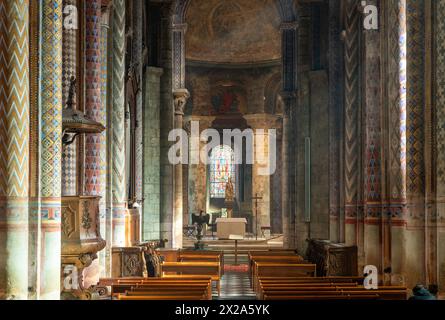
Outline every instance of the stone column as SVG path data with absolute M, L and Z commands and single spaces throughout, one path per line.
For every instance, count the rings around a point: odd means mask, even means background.
M 185 34 L 187 25 L 174 23 L 173 26 L 173 59 L 172 64 L 173 76 L 173 88 L 174 110 L 175 115 L 174 122 L 174 128 L 183 129 L 183 124 L 184 108 L 190 95 L 188 91 L 185 87 Z M 172 246 L 176 248 L 182 247 L 183 229 L 183 183 L 182 164 L 174 165 L 174 199 L 173 222 L 173 239 Z
M 41 245 L 39 266 L 40 278 L 38 299 L 60 299 L 60 277 L 55 275 L 60 275 L 61 239 L 61 213 L 62 143 L 62 37 L 63 22 L 62 0 L 42 0 L 42 23 L 41 38 L 43 42 L 41 48 L 41 91 L 40 122 L 41 134 L 40 157 L 40 194 L 41 198 L 40 217 L 40 241 Z
M 144 26 L 143 25 L 143 0 L 132 0 L 133 11 L 132 20 L 133 25 L 132 48 L 132 58 L 135 69 L 136 80 L 139 85 L 139 89 L 136 95 L 136 115 L 135 142 L 136 148 L 135 153 L 136 157 L 135 166 L 135 175 L 134 179 L 136 180 L 135 187 L 136 185 L 135 191 L 136 201 L 142 204 L 143 198 L 143 190 L 142 186 L 143 182 L 143 119 L 142 96 L 142 74 L 143 70 L 142 51 L 142 43 L 143 39 L 142 35 Z
M 160 162 L 161 166 L 160 175 L 160 233 L 161 239 L 168 239 L 167 246 L 172 248 L 172 229 L 173 231 L 172 223 L 174 207 L 174 178 L 173 167 L 168 158 L 168 151 L 172 144 L 168 139 L 169 132 L 174 128 L 174 107 L 172 91 L 172 69 L 173 65 L 172 60 L 172 5 L 166 4 L 161 7 L 161 20 L 163 32 L 163 41 L 161 41 L 161 65 L 163 69 L 163 73 L 160 84 L 161 96 L 160 121 L 161 125 L 160 130 Z
M 173 248 L 182 248 L 183 232 L 183 174 L 182 170 L 184 165 L 180 163 L 174 166 L 174 196 L 175 200 L 174 204 L 173 221 Z M 189 92 L 185 89 L 181 89 L 173 91 L 174 99 L 174 104 L 175 116 L 174 127 L 181 129 L 183 128 L 183 124 L 184 108 L 189 97 Z
M 406 174 L 408 213 L 407 217 L 405 270 L 409 270 L 407 286 L 411 287 L 418 283 L 426 283 L 425 252 L 425 216 L 426 210 L 425 195 L 425 144 L 425 62 L 427 54 L 425 50 L 425 1 L 406 0 L 406 23 L 407 31 L 406 35 L 407 43 L 406 59 L 407 63 L 406 99 L 407 105 L 406 135 L 407 161 Z
M 363 171 L 365 180 L 364 195 L 364 206 L 365 210 L 364 215 L 364 242 L 360 252 L 364 259 L 363 263 L 377 266 L 380 274 L 383 274 L 383 268 L 381 249 L 381 221 L 383 212 L 382 201 L 382 156 L 381 97 L 381 63 L 380 56 L 381 52 L 380 35 L 378 31 L 374 30 L 368 30 L 364 32 L 364 44 L 365 48 L 364 57 L 364 72 L 366 79 L 364 86 L 364 139 L 365 143 L 364 158 L 364 169 Z M 367 3 L 377 5 L 377 1 L 371 1 Z M 362 270 L 362 266 L 358 267 Z
M 330 207 L 329 211 L 330 215 L 330 239 L 336 242 L 340 242 L 344 223 L 340 218 L 342 179 L 341 169 L 342 149 L 341 147 L 343 138 L 342 130 L 343 118 L 343 107 L 344 103 L 343 98 L 344 86 L 343 45 L 340 38 L 341 30 L 341 0 L 331 0 L 329 3 L 329 95 L 329 117 L 330 137 L 329 146 L 330 150 L 329 161 L 330 201 Z
M 284 104 L 283 117 L 282 156 L 282 204 L 284 247 L 289 248 L 294 248 L 296 244 L 295 215 L 295 204 L 293 199 L 295 199 L 295 167 L 293 154 L 295 149 L 295 142 L 293 132 L 296 132 L 296 121 L 292 117 L 297 107 L 297 93 L 298 83 L 297 79 L 298 69 L 298 55 L 297 51 L 298 39 L 298 21 L 292 21 L 290 22 L 283 22 L 281 26 L 282 42 L 283 86 L 282 99 Z
M 78 57 L 78 46 L 79 28 L 63 28 L 63 68 L 62 75 L 63 107 L 66 108 L 68 100 L 71 83 L 71 76 L 78 77 L 78 65 L 77 61 Z M 62 196 L 75 196 L 77 192 L 77 143 L 73 143 L 68 145 L 63 145 L 62 162 Z M 64 9 L 67 6 L 74 6 L 78 9 L 78 0 L 63 0 Z M 79 88 L 78 84 L 80 83 L 78 78 L 76 84 Z
M 101 78 L 102 74 L 101 65 L 101 0 L 84 1 L 85 25 L 85 80 L 84 84 L 85 92 L 85 112 L 87 117 L 104 125 L 106 124 L 106 110 L 101 101 Z M 104 134 L 87 134 L 85 140 L 85 164 L 84 195 L 101 197 L 101 201 L 105 195 L 105 169 L 102 165 L 102 161 L 106 152 L 106 140 Z M 84 270 L 84 278 L 94 283 L 99 281 L 100 271 L 99 262 L 96 258 L 89 267 Z M 103 206 L 99 208 L 99 217 L 104 215 Z M 100 230 L 97 235 L 100 237 Z
M 343 33 L 345 49 L 344 48 L 345 60 L 345 142 L 344 140 L 345 152 L 344 156 L 345 158 L 344 170 L 345 182 L 345 242 L 348 244 L 357 244 L 357 233 L 359 210 L 359 189 L 360 181 L 359 177 L 360 157 L 359 118 L 360 100 L 360 81 L 359 77 L 360 57 L 360 25 L 359 0 L 346 0 L 344 12 L 345 29 Z
M 160 233 L 160 139 L 160 110 L 161 106 L 160 91 L 160 79 L 163 72 L 162 68 L 148 67 L 145 72 L 144 91 L 144 124 L 143 128 L 144 132 L 144 168 L 143 172 L 144 176 L 143 195 L 144 195 L 143 216 L 143 241 L 159 239 Z
M 436 7 L 435 27 L 434 31 L 436 47 L 435 53 L 436 67 L 435 77 L 436 81 L 435 95 L 436 103 L 436 121 L 435 125 L 436 133 L 436 148 L 437 148 L 435 177 L 436 181 L 436 204 L 437 208 L 436 217 L 434 222 L 436 223 L 434 232 L 437 237 L 436 241 L 437 249 L 436 248 L 437 255 L 434 259 L 430 259 L 436 262 L 436 267 L 434 271 L 436 277 L 441 291 L 445 290 L 445 128 L 442 123 L 445 123 L 445 0 L 437 0 Z
M 112 35 L 111 68 L 110 72 L 111 84 L 111 91 L 112 141 L 112 157 L 111 159 L 112 171 L 112 245 L 117 247 L 125 245 L 125 217 L 127 210 L 126 198 L 125 160 L 126 156 L 125 151 L 125 108 L 124 104 L 125 90 L 125 18 L 126 14 L 125 9 L 125 0 L 115 0 L 113 2 Z
M 108 175 L 109 169 L 108 152 L 109 148 L 108 137 L 111 130 L 107 130 L 102 133 L 100 158 L 100 183 L 102 191 L 102 197 L 100 201 L 100 233 L 107 243 L 106 249 L 99 252 L 99 259 L 101 270 L 101 277 L 106 277 L 111 276 L 111 214 L 110 210 L 107 210 L 109 201 L 107 188 L 110 180 Z M 109 86 L 108 77 L 108 52 L 109 22 L 110 8 L 106 7 L 102 9 L 101 22 L 101 37 L 100 41 L 101 61 L 101 100 L 103 116 L 102 122 L 107 128 L 109 123 L 108 108 L 108 90 Z
M 0 225 L 0 299 L 10 300 L 15 299 L 25 300 L 28 296 L 28 225 L 29 167 L 29 95 L 28 51 L 29 35 L 29 1 L 15 1 L 1 1 L 0 6 L 0 66 Z
M 392 271 L 390 282 L 394 284 L 404 284 L 404 273 L 405 249 L 406 241 L 405 237 L 406 199 L 406 74 L 406 0 L 385 2 L 387 14 L 387 24 L 386 46 L 388 53 L 388 59 L 386 63 L 388 77 L 387 94 L 386 110 L 388 120 L 387 127 L 388 134 L 387 139 L 388 143 L 387 147 L 389 160 L 387 168 L 386 191 L 389 203 L 384 220 L 385 229 L 383 242 L 384 246 L 384 268 L 391 267 Z

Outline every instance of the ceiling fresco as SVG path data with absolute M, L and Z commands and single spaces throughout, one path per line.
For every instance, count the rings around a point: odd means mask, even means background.
M 279 29 L 280 19 L 274 0 L 192 0 L 186 15 L 187 30 L 186 37 L 186 58 L 190 61 L 236 64 L 257 63 L 280 59 L 281 53 L 281 38 Z

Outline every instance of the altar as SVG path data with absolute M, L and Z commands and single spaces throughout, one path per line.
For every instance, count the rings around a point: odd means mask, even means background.
M 244 237 L 246 229 L 247 221 L 245 218 L 216 218 L 217 230 L 217 235 L 218 239 L 230 239 L 230 235 L 236 235 Z

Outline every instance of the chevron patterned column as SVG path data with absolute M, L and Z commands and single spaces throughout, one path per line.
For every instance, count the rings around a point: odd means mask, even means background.
M 359 70 L 360 58 L 360 49 L 359 45 L 360 29 L 360 14 L 358 10 L 358 0 L 345 0 L 345 36 L 344 40 L 345 44 L 345 140 L 344 138 L 345 154 L 344 172 L 345 180 L 345 240 L 347 244 L 357 244 L 357 221 L 359 213 L 359 169 L 360 161 L 359 157 L 360 151 L 359 126 L 360 92 Z
M 61 164 L 62 146 L 62 31 L 63 22 L 62 0 L 43 0 L 41 5 L 42 11 L 42 26 L 41 37 L 42 41 L 41 52 L 42 67 L 41 72 L 41 91 L 40 122 L 41 134 L 40 169 L 41 221 L 40 227 L 41 241 L 40 263 L 39 268 L 40 272 L 39 299 L 60 299 L 60 277 L 55 275 L 60 275 L 61 239 L 61 178 L 62 168 Z
M 0 299 L 28 299 L 28 233 L 29 159 L 29 82 L 28 63 L 29 33 L 29 2 L 25 0 L 0 1 Z
M 113 3 L 113 16 L 111 24 L 112 30 L 112 56 L 111 75 L 112 123 L 112 189 L 113 216 L 112 221 L 112 245 L 117 247 L 125 245 L 125 227 L 126 201 L 125 157 L 125 109 L 124 105 L 125 87 L 124 79 L 125 77 L 125 23 L 126 9 L 124 0 L 115 0 Z
M 63 28 L 63 61 L 62 82 L 63 102 L 63 106 L 65 109 L 68 100 L 71 83 L 71 76 L 78 76 L 77 72 L 78 44 L 79 30 L 74 28 Z M 77 194 L 77 143 L 68 144 L 63 146 L 62 161 L 62 195 L 67 196 L 73 196 Z M 78 8 L 78 0 L 63 0 L 64 9 L 68 6 L 74 6 Z M 76 85 L 80 84 L 77 80 Z

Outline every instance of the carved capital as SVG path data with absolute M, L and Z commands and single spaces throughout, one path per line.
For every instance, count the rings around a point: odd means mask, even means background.
M 185 89 L 179 89 L 174 91 L 173 90 L 174 103 L 175 111 L 175 115 L 184 115 L 184 108 L 190 96 L 189 90 Z
M 283 115 L 286 116 L 290 116 L 292 106 L 294 105 L 297 99 L 297 92 L 293 91 L 284 91 L 280 93 L 280 97 L 283 103 Z

